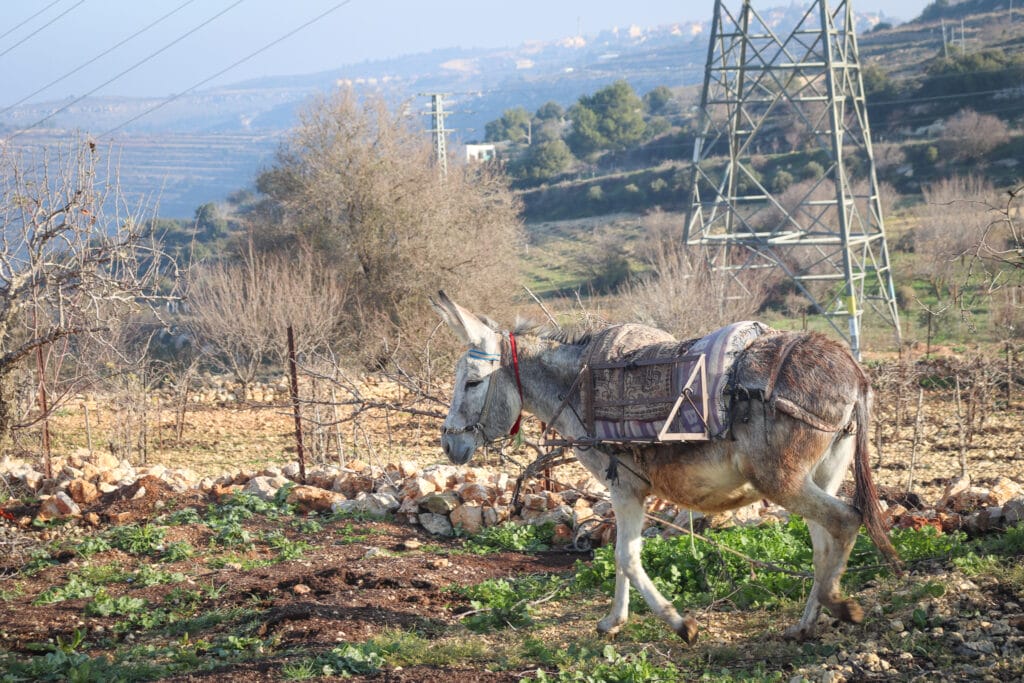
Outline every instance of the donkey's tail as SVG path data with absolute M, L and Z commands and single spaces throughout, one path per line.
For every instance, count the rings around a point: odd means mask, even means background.
M 862 514 L 862 522 L 869 536 L 879 550 L 897 570 L 902 562 L 889 539 L 879 503 L 878 493 L 873 480 L 869 460 L 868 442 L 870 397 L 870 384 L 865 376 L 861 382 L 855 409 L 856 437 L 854 470 L 855 474 L 855 483 L 854 504 Z

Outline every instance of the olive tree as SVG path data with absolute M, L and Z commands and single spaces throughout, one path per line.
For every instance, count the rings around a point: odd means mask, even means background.
M 317 99 L 301 113 L 299 123 L 280 147 L 274 164 L 256 179 L 261 200 L 252 220 L 257 246 L 295 254 L 306 252 L 320 255 L 346 283 L 345 316 L 339 330 L 346 352 L 376 363 L 411 336 L 422 340 L 436 325 L 426 301 L 427 294 L 443 287 L 493 311 L 507 303 L 518 274 L 517 247 L 522 236 L 518 204 L 504 178 L 485 167 L 450 164 L 444 177 L 435 162 L 430 136 L 410 119 L 389 109 L 381 98 L 369 97 L 361 101 L 349 90 L 345 89 Z

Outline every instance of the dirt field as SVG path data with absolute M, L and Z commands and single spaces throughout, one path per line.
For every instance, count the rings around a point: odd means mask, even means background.
M 94 529 L 82 523 L 22 528 L 13 521 L 34 511 L 32 501 L 6 506 L 0 561 L 0 679 L 228 681 L 298 680 L 347 673 L 359 681 L 517 681 L 545 670 L 549 680 L 902 680 L 1014 680 L 1024 676 L 1024 571 L 1010 557 L 968 566 L 940 558 L 912 564 L 907 575 L 870 580 L 857 594 L 868 616 L 864 625 L 822 623 L 822 638 L 813 644 L 783 641 L 781 631 L 798 618 L 803 599 L 798 596 L 761 608 L 716 602 L 696 610 L 703 631 L 698 645 L 686 646 L 643 609 L 615 639 L 600 638 L 593 627 L 609 603 L 601 591 L 577 591 L 531 602 L 529 622 L 471 630 L 472 615 L 496 610 L 463 591 L 488 580 L 571 582 L 577 561 L 586 567 L 593 554 L 560 549 L 532 552 L 466 552 L 464 539 L 436 539 L 418 528 L 386 520 L 294 515 L 271 508 L 238 512 L 238 506 L 196 492 L 176 493 L 151 477 L 139 499 L 130 488 L 109 495 L 85 512 L 118 512 L 131 537 L 104 524 Z M 257 468 L 294 459 L 291 416 L 283 407 L 208 406 L 189 412 L 183 442 L 174 444 L 170 413 L 150 441 L 149 461 L 211 474 L 232 468 Z M 934 502 L 960 467 L 961 429 L 946 391 L 928 395 L 920 427 L 914 491 L 926 502 Z M 1021 481 L 1024 467 L 1024 405 L 1017 403 L 988 414 L 965 451 L 973 481 L 983 484 L 1003 475 Z M 442 461 L 432 420 L 392 417 L 361 423 L 344 455 L 377 464 L 410 457 L 423 464 Z M 878 412 L 882 447 L 876 478 L 891 498 L 905 490 L 913 438 L 913 407 L 897 429 L 892 406 L 881 399 Z M 83 448 L 81 405 L 71 405 L 52 425 L 59 449 Z M 94 446 L 117 422 L 96 404 L 90 412 Z M 575 473 L 559 471 L 555 478 L 575 479 Z M 531 455 L 525 450 L 514 457 L 525 464 Z M 106 544 L 88 545 L 89 538 L 106 538 Z

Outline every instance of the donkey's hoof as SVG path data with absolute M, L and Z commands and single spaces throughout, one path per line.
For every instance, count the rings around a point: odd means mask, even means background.
M 688 644 L 692 644 L 697 640 L 699 628 L 697 621 L 691 617 L 685 617 L 680 625 L 676 630 L 677 634 Z
M 846 600 L 838 603 L 836 606 L 835 616 L 839 619 L 843 621 L 855 624 L 859 624 L 863 622 L 864 616 L 864 610 L 855 600 Z
M 616 635 L 625 623 L 625 621 L 616 621 L 610 618 L 606 618 L 598 621 L 597 628 L 599 634 L 610 637 Z
M 815 630 L 813 626 L 803 626 L 799 623 L 785 629 L 782 635 L 783 639 L 791 641 L 802 642 L 813 639 L 815 634 Z

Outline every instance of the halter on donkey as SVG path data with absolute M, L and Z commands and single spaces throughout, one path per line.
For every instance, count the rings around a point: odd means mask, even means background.
M 653 494 L 689 509 L 720 513 L 766 498 L 807 519 L 814 550 L 814 582 L 802 617 L 785 635 L 802 639 L 813 637 L 822 606 L 841 619 L 859 624 L 864 612 L 856 602 L 842 597 L 839 583 L 862 521 L 875 544 L 894 563 L 899 561 L 886 535 L 868 463 L 867 435 L 870 389 L 866 376 L 846 348 L 820 334 L 776 333 L 756 339 L 740 357 L 733 372 L 742 386 L 770 386 L 768 393 L 748 395 L 744 419 L 732 425 L 731 438 L 701 442 L 634 444 L 627 450 L 610 443 L 575 449 L 578 461 L 600 480 L 615 457 L 624 465 L 609 488 L 617 522 L 615 595 L 610 613 L 598 623 L 599 632 L 616 633 L 628 618 L 628 585 L 637 589 L 653 611 L 689 643 L 697 637 L 697 623 L 691 616 L 682 617 L 655 587 L 640 563 L 645 497 Z M 477 448 L 518 429 L 521 413 L 531 412 L 569 441 L 585 442 L 588 435 L 578 403 L 568 410 L 562 408 L 588 354 L 588 345 L 527 333 L 502 332 L 440 293 L 434 307 L 469 350 L 458 362 L 452 403 L 442 430 L 442 446 L 452 463 L 465 464 Z M 854 465 L 856 488 L 853 508 L 834 496 L 852 460 Z

